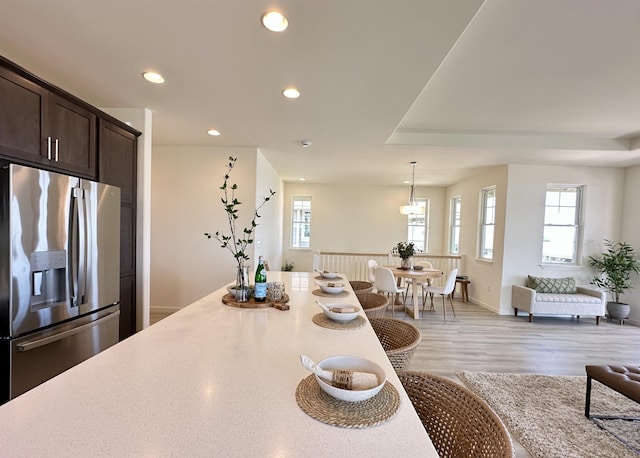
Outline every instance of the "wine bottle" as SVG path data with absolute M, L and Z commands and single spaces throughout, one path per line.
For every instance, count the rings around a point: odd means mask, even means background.
M 256 269 L 254 291 L 254 298 L 256 302 L 264 302 L 266 299 L 267 280 L 263 257 L 259 255 L 258 265 Z

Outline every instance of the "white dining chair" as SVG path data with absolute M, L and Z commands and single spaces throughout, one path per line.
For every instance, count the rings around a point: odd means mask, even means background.
M 375 268 L 378 267 L 378 263 L 374 260 L 371 259 L 367 261 L 368 277 L 368 281 L 374 283 L 375 285 Z
M 457 267 L 456 269 L 451 270 L 448 276 L 445 284 L 443 287 L 431 286 L 423 286 L 423 314 L 427 295 L 430 295 L 431 305 L 433 309 L 433 296 L 436 294 L 441 295 L 443 299 L 443 317 L 445 322 L 446 319 L 445 297 L 448 297 L 455 318 L 455 311 L 451 297 L 451 295 L 455 286 L 455 282 L 458 271 Z
M 378 293 L 385 293 L 391 296 L 390 304 L 392 312 L 392 316 L 394 316 L 395 303 L 395 299 L 399 293 L 403 298 L 403 310 L 406 303 L 406 288 L 398 286 L 392 271 L 388 268 L 378 266 L 375 270 L 375 285 Z
M 375 289 L 375 270 L 378 266 L 378 264 L 375 260 L 371 259 L 367 261 L 367 273 L 368 281 L 374 285 L 374 291 Z

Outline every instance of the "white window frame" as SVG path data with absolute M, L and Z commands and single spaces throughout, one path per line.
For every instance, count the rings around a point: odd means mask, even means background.
M 541 255 L 541 260 L 543 264 L 558 266 L 574 266 L 578 264 L 579 252 L 578 248 L 581 243 L 581 232 L 582 212 L 585 185 L 548 183 L 546 187 L 545 196 L 545 214 L 543 224 L 543 249 Z M 554 229 L 564 232 L 573 232 L 572 238 L 570 258 L 567 257 L 567 252 L 563 257 L 562 248 L 558 247 L 558 251 L 554 251 L 551 247 L 552 239 L 551 239 Z M 547 212 L 555 212 L 557 216 L 562 212 L 571 211 L 573 208 L 573 217 L 571 222 L 560 223 L 557 220 L 553 223 L 554 215 Z M 560 193 L 557 200 L 550 202 L 550 193 Z M 568 200 L 562 197 L 563 192 L 566 195 L 570 194 L 576 197 Z M 566 248 L 566 242 L 561 245 Z
M 291 228 L 290 249 L 311 249 L 311 229 L 312 207 L 312 196 L 292 196 L 291 215 Z M 298 209 L 296 204 L 300 203 L 303 207 L 305 203 L 308 203 L 308 209 Z M 305 227 L 306 229 L 306 236 L 305 233 Z
M 413 242 L 415 247 L 419 252 L 426 253 L 428 252 L 428 240 L 430 203 L 429 198 L 415 198 L 414 200 L 417 205 L 425 208 L 425 211 L 423 215 L 417 215 L 409 214 L 407 221 L 407 242 Z M 422 228 L 424 236 L 422 239 L 414 238 L 416 231 L 420 231 Z
M 481 190 L 480 197 L 480 218 L 479 231 L 478 258 L 482 260 L 489 261 L 493 260 L 495 230 L 496 196 L 496 186 L 491 186 Z
M 460 249 L 459 245 L 460 241 L 461 208 L 461 195 L 451 197 L 450 202 L 450 216 L 449 239 L 449 254 L 460 254 Z

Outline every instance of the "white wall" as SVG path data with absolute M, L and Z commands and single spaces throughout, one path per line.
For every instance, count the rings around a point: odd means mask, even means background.
M 626 168 L 625 173 L 624 199 L 622 212 L 623 216 L 623 222 L 620 240 L 627 242 L 632 245 L 638 254 L 640 251 L 640 166 Z M 630 320 L 635 324 L 640 325 L 640 278 L 636 275 L 632 276 L 634 287 L 620 299 L 630 304 L 631 309 L 630 316 Z
M 546 183 L 559 183 L 585 185 L 585 201 L 583 217 L 583 243 L 579 250 L 582 258 L 599 252 L 603 238 L 619 239 L 622 221 L 624 169 L 611 168 L 530 166 L 526 165 L 511 165 L 490 169 L 477 176 L 447 188 L 446 196 L 447 214 L 450 197 L 460 195 L 462 200 L 460 247 L 466 269 L 464 273 L 470 276 L 469 295 L 472 300 L 488 309 L 501 314 L 511 314 L 511 284 L 524 284 L 527 275 L 553 276 L 574 276 L 579 284 L 588 284 L 592 275 L 587 267 L 541 268 L 541 259 Z M 494 259 L 490 264 L 477 259 L 479 210 L 479 197 L 482 189 L 492 185 L 496 185 L 496 223 L 494 245 Z
M 225 213 L 220 204 L 220 190 L 228 155 L 240 158 L 230 181 L 239 184 L 238 196 L 242 202 L 260 202 L 271 188 L 278 193 L 262 210 L 255 233 L 256 247 L 249 252 L 254 265 L 258 255 L 263 255 L 270 263 L 272 270 L 278 270 L 284 260 L 295 261 L 295 271 L 311 270 L 312 251 L 384 253 L 399 241 L 406 240 L 406 216 L 399 215 L 398 206 L 407 202 L 408 187 L 283 183 L 261 152 L 251 148 L 156 147 L 153 153 L 151 303 L 153 307 L 182 308 L 234 279 L 234 261 L 230 253 L 220 248 L 218 243 L 201 236 L 206 231 L 228 232 Z M 471 277 L 469 295 L 474 302 L 498 313 L 511 315 L 511 284 L 522 284 L 528 274 L 551 276 L 575 276 L 580 284 L 587 284 L 591 276 L 586 268 L 542 270 L 540 266 L 545 189 L 548 182 L 586 185 L 582 256 L 599 253 L 603 238 L 623 239 L 640 248 L 638 205 L 635 196 L 640 195 L 640 166 L 626 170 L 613 168 L 560 167 L 512 165 L 492 168 L 448 188 L 417 187 L 417 197 L 431 199 L 429 254 L 445 254 L 447 250 L 450 197 L 460 195 L 462 200 L 462 219 L 460 246 L 465 274 Z M 477 251 L 480 191 L 487 186 L 496 186 L 496 224 L 493 262 L 477 260 Z M 294 195 L 312 195 L 312 217 L 311 250 L 290 250 L 291 200 Z M 640 291 L 636 289 L 626 298 L 632 305 L 632 318 L 640 319 Z M 238 228 L 248 224 L 254 212 L 247 206 L 242 208 Z
M 575 277 L 578 285 L 588 285 L 593 274 L 586 265 L 588 256 L 601 252 L 603 238 L 619 240 L 622 221 L 622 213 L 624 169 L 615 168 L 530 166 L 510 165 L 509 170 L 508 201 L 506 211 L 507 217 L 505 231 L 505 254 L 500 311 L 504 313 L 511 313 L 511 284 L 525 284 L 527 275 L 551 277 Z M 578 247 L 580 266 L 551 268 L 547 265 L 543 267 L 541 262 L 546 184 L 550 183 L 585 185 L 585 192 L 583 198 L 582 245 Z
M 152 192 L 151 247 L 151 308 L 172 309 L 184 307 L 215 290 L 235 280 L 236 263 L 231 253 L 221 247 L 217 241 L 204 237 L 204 232 L 219 232 L 230 234 L 226 214 L 220 200 L 223 192 L 219 189 L 223 182 L 229 156 L 238 157 L 237 165 L 231 173 L 229 184 L 237 183 L 236 197 L 242 202 L 239 208 L 239 218 L 236 225 L 239 230 L 249 225 L 254 213 L 257 194 L 264 195 L 269 189 L 256 191 L 256 175 L 259 161 L 261 170 L 268 170 L 263 158 L 258 159 L 258 151 L 253 148 L 178 147 L 154 147 L 152 171 L 153 175 Z M 274 210 L 265 208 L 259 221 L 264 247 L 273 239 L 281 240 L 278 222 L 273 220 Z M 271 185 L 276 181 L 270 176 L 264 179 Z M 254 248 L 250 247 L 248 255 L 254 260 Z
M 472 301 L 498 313 L 500 301 L 503 259 L 507 254 L 503 252 L 505 212 L 508 192 L 507 188 L 508 168 L 504 166 L 488 169 L 481 174 L 447 188 L 446 193 L 446 212 L 448 216 L 451 197 L 461 196 L 461 208 L 460 253 L 463 257 L 464 272 L 459 273 L 470 276 L 469 296 Z M 496 211 L 493 260 L 489 262 L 478 259 L 478 224 L 480 220 L 480 199 L 482 189 L 495 185 L 496 191 Z M 446 229 L 448 232 L 448 219 Z
M 399 205 L 406 205 L 410 190 L 407 186 L 391 187 L 371 185 L 346 185 L 299 183 L 287 183 L 285 187 L 284 206 L 284 228 L 283 232 L 284 260 L 294 261 L 296 271 L 312 271 L 311 256 L 314 251 L 361 253 L 387 253 L 398 241 L 407 241 L 407 217 L 399 213 Z M 291 208 L 293 196 L 312 196 L 311 246 L 309 250 L 290 250 L 291 228 Z M 416 187 L 416 198 L 430 198 L 430 225 L 428 241 L 428 252 L 432 254 L 442 254 L 443 227 L 441 223 L 444 209 L 444 188 L 428 187 Z
M 258 225 L 255 230 L 255 254 L 253 266 L 257 266 L 258 256 L 262 255 L 269 263 L 270 270 L 281 270 L 283 246 L 282 246 L 284 194 L 284 182 L 259 150 L 257 156 L 256 196 L 255 209 L 263 202 L 263 198 L 268 196 L 269 190 L 277 192 L 262 208 L 259 212 L 260 217 L 257 221 Z M 270 224 L 261 224 L 267 220 Z

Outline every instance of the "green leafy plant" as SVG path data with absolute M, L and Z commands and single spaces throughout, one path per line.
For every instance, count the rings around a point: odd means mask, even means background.
M 631 278 L 632 273 L 640 274 L 640 261 L 631 246 L 625 242 L 610 241 L 605 239 L 604 244 L 606 251 L 596 257 L 590 256 L 588 261 L 589 266 L 595 269 L 596 273 L 590 283 L 609 292 L 612 296 L 614 302 L 619 302 L 619 296 L 632 287 Z
M 415 254 L 418 250 L 414 247 L 414 242 L 399 242 L 394 248 L 394 250 L 398 255 L 401 259 L 406 260 Z
M 230 234 L 226 235 L 219 232 L 211 233 L 207 232 L 203 234 L 209 239 L 213 238 L 221 243 L 221 247 L 229 250 L 233 255 L 240 268 L 249 258 L 246 252 L 249 245 L 253 243 L 253 233 L 257 225 L 256 221 L 260 216 L 258 212 L 275 194 L 275 191 L 269 189 L 269 195 L 263 198 L 262 202 L 256 209 L 253 217 L 249 226 L 244 228 L 239 233 L 236 227 L 236 222 L 238 218 L 238 207 L 242 204 L 235 195 L 238 188 L 237 184 L 228 184 L 231 172 L 236 164 L 237 158 L 230 156 L 223 184 L 220 188 L 223 192 L 223 196 L 221 200 L 227 216 Z

